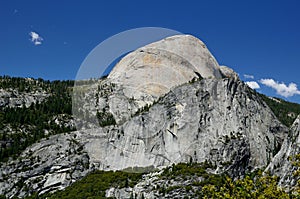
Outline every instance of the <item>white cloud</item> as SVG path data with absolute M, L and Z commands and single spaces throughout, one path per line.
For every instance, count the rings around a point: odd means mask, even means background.
M 249 82 L 245 82 L 250 88 L 255 89 L 259 89 L 260 88 L 259 84 L 255 81 L 247 81 Z
M 275 89 L 277 94 L 286 97 L 290 97 L 294 95 L 300 95 L 300 90 L 298 90 L 297 85 L 294 83 L 290 83 L 288 86 L 284 83 L 280 83 L 271 79 L 261 79 L 260 82 L 265 85 L 274 89 Z
M 36 45 L 41 45 L 43 40 L 43 38 L 37 33 L 32 31 L 32 32 L 29 33 L 29 34 L 31 38 L 32 39 L 30 39 L 33 44 Z
M 244 78 L 249 79 L 254 79 L 254 76 L 252 75 L 244 74 L 244 76 L 243 74 Z

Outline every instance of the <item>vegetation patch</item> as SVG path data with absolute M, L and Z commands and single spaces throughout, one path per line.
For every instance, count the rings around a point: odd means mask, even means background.
M 51 199 L 55 199 L 62 198 L 66 199 L 83 198 L 97 199 L 101 198 L 105 198 L 105 191 L 112 187 L 119 188 L 132 187 L 138 183 L 144 173 L 130 173 L 122 171 L 96 171 L 91 173 L 82 179 L 72 184 L 72 185 L 61 191 L 58 191 L 54 193 L 43 194 L 43 195 L 37 197 L 36 193 L 26 199 L 36 198 L 45 199 L 43 198 Z
M 116 123 L 116 122 L 112 114 L 113 113 L 107 112 L 99 112 L 98 110 L 97 115 L 98 121 L 100 126 L 102 127 L 106 126 L 115 125 Z
M 266 103 L 271 109 L 278 119 L 280 121 L 285 125 L 289 127 L 290 126 L 291 126 L 296 118 L 300 113 L 300 104 L 289 102 L 279 98 L 274 97 L 272 98 L 266 96 L 262 94 L 259 94 L 259 95 Z

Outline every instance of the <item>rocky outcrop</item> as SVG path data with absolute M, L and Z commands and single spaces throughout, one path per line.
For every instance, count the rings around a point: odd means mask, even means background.
M 158 171 L 160 172 L 151 172 L 153 173 L 143 175 L 143 180 L 142 180 L 132 188 L 128 187 L 129 188 L 120 188 L 122 189 L 111 187 L 110 189 L 106 190 L 106 194 L 105 197 L 111 197 L 119 199 L 128 198 L 133 195 L 138 199 L 145 198 L 149 199 L 162 198 L 162 196 L 159 195 L 155 189 L 158 187 L 163 185 L 163 183 L 167 183 L 163 180 L 159 179 L 160 175 L 161 175 L 163 170 Z M 180 183 L 173 182 L 173 184 L 170 183 L 170 186 L 175 186 L 179 184 Z M 172 197 L 163 197 L 165 198 L 174 198 L 179 196 L 177 195 L 183 195 L 179 193 L 179 194 L 176 195 Z
M 280 150 L 273 159 L 271 163 L 267 167 L 266 171 L 270 171 L 274 174 L 278 176 L 280 180 L 279 183 L 283 186 L 290 188 L 296 184 L 297 183 L 297 179 L 295 178 L 294 173 L 295 172 L 297 168 L 296 167 L 292 165 L 293 157 L 298 154 L 300 153 L 300 115 L 299 115 L 291 127 L 289 132 L 289 136 L 285 139 Z
M 3 107 L 12 107 L 10 108 L 17 107 L 24 107 L 22 106 L 29 107 L 33 102 L 33 104 L 42 102 L 45 99 L 49 96 L 49 94 L 42 90 L 37 90 L 29 93 L 27 92 L 19 92 L 18 90 L 14 89 L 0 89 L 0 108 Z
M 225 75 L 225 77 L 234 79 L 236 81 L 240 80 L 239 79 L 239 77 L 237 73 L 232 69 L 226 66 L 220 66 L 221 73 L 222 73 L 224 77 Z
M 0 193 L 4 194 L 8 197 L 16 196 L 23 197 L 31 193 L 36 190 L 41 193 L 62 189 L 69 185 L 76 180 L 87 174 L 89 170 L 89 158 L 84 150 L 83 145 L 74 139 L 79 132 L 75 132 L 71 134 L 53 136 L 38 143 L 37 143 L 26 149 L 18 159 L 1 165 L 0 180 Z

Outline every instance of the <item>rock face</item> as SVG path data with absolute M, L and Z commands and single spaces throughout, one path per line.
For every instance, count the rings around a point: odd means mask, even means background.
M 204 78 L 212 77 L 215 78 L 221 78 L 221 75 L 218 63 L 209 51 L 203 42 L 196 38 L 190 35 L 176 35 L 142 47 L 124 57 L 112 70 L 108 77 L 113 83 L 124 86 L 124 95 L 129 98 L 134 98 L 139 103 L 144 104 L 153 102 L 153 98 L 156 99 L 160 96 L 168 92 L 172 88 L 189 81 L 200 76 Z
M 148 45 L 129 54 L 120 61 L 106 80 L 99 80 L 98 84 L 84 92 L 82 86 L 78 91 L 83 92 L 80 113 L 87 113 L 100 114 L 101 118 L 116 119 L 116 124 L 103 127 L 79 130 L 71 133 L 52 136 L 37 143 L 26 149 L 19 158 L 3 164 L 0 168 L 0 193 L 9 196 L 24 196 L 34 192 L 43 193 L 65 188 L 91 171 L 98 169 L 107 170 L 119 170 L 131 167 L 159 167 L 181 162 L 202 162 L 207 161 L 216 166 L 213 172 L 220 173 L 226 171 L 233 176 L 239 176 L 250 170 L 267 166 L 279 150 L 284 141 L 288 134 L 288 129 L 278 121 L 272 112 L 256 93 L 238 79 L 235 73 L 228 68 L 220 69 L 216 61 L 201 41 L 191 36 L 174 36 L 158 42 Z M 127 191 L 116 193 L 112 190 L 108 191 L 108 195 L 126 195 Z
M 61 189 L 95 169 L 112 170 L 117 170 L 130 167 L 165 166 L 173 163 L 193 161 L 202 162 L 206 160 L 217 166 L 215 172 L 228 171 L 232 176 L 242 175 L 245 171 L 255 168 L 266 166 L 275 154 L 277 149 L 281 144 L 286 134 L 287 129 L 279 123 L 271 111 L 257 95 L 242 82 L 227 78 L 225 79 L 205 79 L 177 87 L 150 107 L 149 111 L 140 112 L 122 125 L 73 132 L 66 135 L 57 135 L 33 145 L 24 152 L 19 160 L 9 162 L 1 166 L 0 183 L 0 193 L 10 196 L 15 195 L 21 196 L 28 194 L 25 190 L 34 190 L 42 193 L 53 190 Z M 27 186 L 20 187 L 14 186 L 18 182 Z
M 280 150 L 276 155 L 266 170 L 271 172 L 276 175 L 279 176 L 280 181 L 278 182 L 283 186 L 285 186 L 289 188 L 293 186 L 297 183 L 297 179 L 296 179 L 293 174 L 295 170 L 296 172 L 296 167 L 294 167 L 289 159 L 300 153 L 300 114 L 294 122 L 291 128 L 290 127 L 289 136 L 284 141 Z
M 39 103 L 49 96 L 49 94 L 44 91 L 40 90 L 36 90 L 36 91 L 30 93 L 24 92 L 19 92 L 18 90 L 14 89 L 0 89 L 0 108 L 3 107 L 22 107 L 23 105 L 27 107 L 28 107 L 33 103 Z
M 74 138 L 77 132 L 70 135 L 63 135 L 53 136 L 50 138 L 33 145 L 29 148 L 27 148 L 17 160 L 9 162 L 1 166 L 0 179 L 0 193 L 4 194 L 8 197 L 16 196 L 23 197 L 32 193 L 32 191 L 37 190 L 41 193 L 47 192 L 64 188 L 77 179 L 85 175 L 89 170 L 89 161 L 88 157 L 84 151 L 81 143 L 77 142 Z
M 220 69 L 223 75 L 228 78 L 231 78 L 237 81 L 238 79 L 239 81 L 239 77 L 237 73 L 232 69 L 226 66 L 220 66 Z
M 231 79 L 206 79 L 199 82 L 178 87 L 150 108 L 148 112 L 142 113 L 123 124 L 111 139 L 111 150 L 106 150 L 110 153 L 105 155 L 107 163 L 112 169 L 119 169 L 131 166 L 138 166 L 143 167 L 151 165 L 158 166 L 192 160 L 201 162 L 208 160 L 212 161 L 216 164 L 220 164 L 228 162 L 237 167 L 235 172 L 239 173 L 241 165 L 252 168 L 267 165 L 276 153 L 276 147 L 279 147 L 286 135 L 287 129 L 278 122 L 273 114 L 262 101 L 241 82 L 236 82 Z M 125 140 L 117 139 L 122 137 L 123 133 Z M 101 157 L 94 157 L 102 162 Z

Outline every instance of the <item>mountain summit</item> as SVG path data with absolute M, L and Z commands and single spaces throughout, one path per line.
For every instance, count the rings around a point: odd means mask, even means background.
M 289 129 L 279 121 L 260 95 L 241 81 L 233 70 L 224 66 L 220 67 L 203 42 L 191 35 L 181 35 L 167 38 L 140 48 L 124 57 L 115 67 L 106 79 L 98 80 L 88 87 L 82 82 L 73 89 L 78 95 L 76 110 L 82 117 L 73 119 L 83 128 L 69 133 L 51 136 L 36 143 L 27 148 L 18 159 L 9 161 L 1 165 L 0 174 L 0 194 L 23 197 L 33 192 L 41 194 L 65 188 L 94 170 L 129 170 L 136 173 L 139 168 L 160 168 L 183 162 L 198 163 L 207 162 L 211 165 L 210 173 L 227 173 L 233 177 L 238 177 L 258 168 L 264 168 L 271 164 L 275 156 L 276 161 L 282 161 L 285 157 L 281 155 L 284 151 L 292 147 L 289 141 Z M 296 130 L 291 136 L 298 136 L 297 122 L 290 131 Z M 99 126 L 86 123 L 98 122 Z M 90 119 L 92 116 L 98 120 Z
M 219 65 L 207 48 L 205 44 L 197 38 L 190 35 L 175 35 L 150 44 L 136 50 L 125 56 L 112 70 L 108 77 L 113 83 L 119 84 L 124 87 L 124 93 L 128 98 L 132 97 L 138 100 L 144 101 L 149 95 L 153 97 L 158 97 L 170 91 L 170 89 L 192 80 L 192 79 L 201 77 L 206 78 L 222 78 Z

